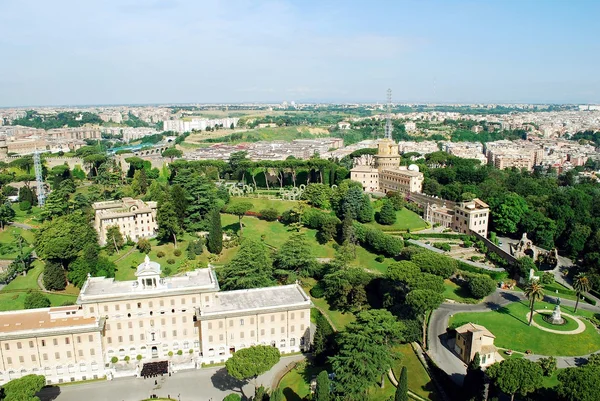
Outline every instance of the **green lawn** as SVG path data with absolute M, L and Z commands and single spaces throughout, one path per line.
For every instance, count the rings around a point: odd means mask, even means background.
M 458 285 L 450 280 L 446 279 L 448 280 L 444 280 L 444 290 L 443 295 L 445 299 L 453 300 L 462 303 L 472 304 L 479 303 L 481 300 L 476 299 L 472 297 L 468 289 Z
M 564 331 L 568 331 L 575 330 L 579 326 L 577 322 L 570 318 L 564 317 L 566 323 L 562 325 L 553 325 L 547 322 L 543 319 L 544 315 L 551 316 L 551 310 L 546 313 L 538 313 L 534 314 L 533 321 L 540 325 L 540 326 L 548 328 L 553 330 Z
M 7 226 L 4 230 L 0 231 L 0 259 L 15 259 L 19 253 L 19 248 L 14 236 L 16 234 L 20 234 L 29 245 L 24 245 L 23 252 L 27 252 L 33 248 L 34 236 L 33 232 L 12 226 Z
M 327 301 L 323 298 L 315 298 L 311 296 L 313 302 L 323 313 L 327 315 L 334 325 L 334 329 L 341 330 L 347 325 L 355 320 L 354 314 L 350 313 L 345 313 L 335 310 L 331 310 L 329 305 Z M 310 295 L 310 290 L 317 282 L 311 278 L 307 278 L 303 280 L 303 286 L 306 293 Z
M 24 309 L 24 303 L 27 293 L 23 291 L 23 292 L 8 293 L 6 292 L 0 292 L 0 311 L 20 310 Z M 49 298 L 51 302 L 51 306 L 60 306 L 67 302 L 75 303 L 77 296 L 73 295 L 54 294 L 48 293 L 44 293 L 45 296 Z
M 384 231 L 396 232 L 400 231 L 405 232 L 409 230 L 412 232 L 424 229 L 429 227 L 428 223 L 422 219 L 419 215 L 405 208 L 404 208 L 396 212 L 396 222 L 392 225 L 382 225 L 374 221 L 366 224 L 370 226 L 378 228 Z
M 15 219 L 14 217 L 14 222 L 30 225 L 34 227 L 38 227 L 42 223 L 36 219 L 41 212 L 41 208 L 34 206 L 30 212 L 21 211 L 19 208 L 18 203 L 11 205 L 16 214 Z
M 250 210 L 257 213 L 264 209 L 272 208 L 278 211 L 279 215 L 280 214 L 287 210 L 291 209 L 301 203 L 297 201 L 282 200 L 263 198 L 237 197 L 231 197 L 230 201 L 230 205 L 235 203 L 246 202 L 252 203 L 253 207 Z
M 495 345 L 499 347 L 524 352 L 530 349 L 534 354 L 561 356 L 577 356 L 597 352 L 600 348 L 600 336 L 592 325 L 585 319 L 586 330 L 582 333 L 574 335 L 562 335 L 546 332 L 532 326 L 528 326 L 526 316 L 529 310 L 527 300 L 513 303 L 496 311 L 480 313 L 460 313 L 453 316 L 448 324 L 453 328 L 469 322 L 483 325 L 496 336 Z M 547 308 L 549 312 L 553 309 L 554 305 L 538 301 L 534 309 L 542 309 Z M 567 313 L 573 314 L 572 308 L 563 306 L 562 310 Z M 577 315 L 588 316 L 592 313 L 585 311 L 578 311 Z
M 320 368 L 309 365 L 305 363 L 300 363 L 297 367 L 293 369 L 283 377 L 279 384 L 279 388 L 282 390 L 287 401 L 301 401 L 310 394 L 310 387 L 309 387 L 311 379 L 320 373 L 324 368 Z
M 397 380 L 399 380 L 402 367 L 406 366 L 408 373 L 409 390 L 410 390 L 426 399 L 434 400 L 438 399 L 433 382 L 413 350 L 411 344 L 404 344 L 395 348 L 402 354 L 402 358 L 394 365 L 393 370 Z

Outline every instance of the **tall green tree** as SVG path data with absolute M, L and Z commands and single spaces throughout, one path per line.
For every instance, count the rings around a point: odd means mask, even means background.
M 574 312 L 577 312 L 578 304 L 582 294 L 590 291 L 591 287 L 591 283 L 587 277 L 584 273 L 580 273 L 573 279 L 573 288 L 575 289 L 577 298 L 575 307 Z
M 408 392 L 408 372 L 406 366 L 403 366 L 401 372 L 397 388 L 395 394 L 394 401 L 409 401 Z
M 314 401 L 329 401 L 332 399 L 331 390 L 331 383 L 329 379 L 329 376 L 326 370 L 322 370 L 317 376 L 316 381 L 316 388 L 314 397 Z
M 42 217 L 45 219 L 49 219 L 61 216 L 66 214 L 68 210 L 69 206 L 68 200 L 70 196 L 65 191 L 59 190 L 54 190 L 47 196 L 44 207 L 42 213 Z
M 520 359 L 508 359 L 490 366 L 486 369 L 486 373 L 498 388 L 505 393 L 511 396 L 511 401 L 514 400 L 515 393 L 525 397 L 542 386 L 543 376 L 542 368 L 536 363 L 523 358 Z
M 145 194 L 147 190 L 148 186 L 148 180 L 145 169 L 141 169 L 135 171 L 131 184 L 131 188 L 136 196 Z
M 170 199 L 164 199 L 158 204 L 157 211 L 157 219 L 158 229 L 157 238 L 162 241 L 168 241 L 173 240 L 174 246 L 177 249 L 177 235 L 180 235 L 182 231 L 173 205 Z
M 5 202 L 0 205 L 0 230 L 4 230 L 4 226 L 9 223 L 13 220 L 16 214 L 9 202 Z
M 380 224 L 385 225 L 393 225 L 396 221 L 396 213 L 390 201 L 386 201 L 381 208 L 381 209 L 377 215 L 377 219 Z
M 301 233 L 295 233 L 282 245 L 275 255 L 274 262 L 276 269 L 275 274 L 283 278 L 288 282 L 295 280 L 297 276 L 309 276 L 314 269 L 317 262 L 312 253 L 311 245 L 307 241 L 305 234 Z
M 273 271 L 272 264 L 268 249 L 263 242 L 258 239 L 252 238 L 244 238 L 237 253 L 234 257 L 227 265 L 217 271 L 219 278 L 219 283 L 224 290 L 230 290 L 254 288 L 270 286 L 274 284 L 272 276 Z
M 46 381 L 45 377 L 41 375 L 35 375 L 31 374 L 10 381 L 2 386 L 3 397 L 2 401 L 41 401 L 36 395 L 45 385 Z
M 233 214 L 237 216 L 239 220 L 240 233 L 243 233 L 243 228 L 242 219 L 249 210 L 253 207 L 252 203 L 248 202 L 237 202 L 230 204 L 227 208 L 227 212 Z
M 113 251 L 118 253 L 120 248 L 124 245 L 124 240 L 122 234 L 121 234 L 118 226 L 114 225 L 107 228 L 106 234 L 106 238 L 107 248 L 112 255 Z
M 280 388 L 278 388 L 274 390 L 273 391 L 270 395 L 269 401 L 286 401 L 286 398 L 283 392 Z
M 543 287 L 539 282 L 539 280 L 534 280 L 529 283 L 525 289 L 524 294 L 529 301 L 530 311 L 529 325 L 531 326 L 532 321 L 534 312 L 535 302 L 543 300 L 544 296 Z
M 441 293 L 426 289 L 416 289 L 408 293 L 406 297 L 406 304 L 410 306 L 416 315 L 422 317 L 423 327 L 423 331 L 422 344 L 423 348 L 427 348 L 426 335 L 427 320 L 426 316 L 428 312 L 432 311 L 440 306 L 444 299 Z
M 322 284 L 325 289 L 325 296 L 333 308 L 343 311 L 360 310 L 367 304 L 367 296 L 365 287 L 371 282 L 372 276 L 362 268 L 354 267 L 343 268 L 328 274 L 323 277 Z
M 363 194 L 362 200 L 359 208 L 357 212 L 357 220 L 362 223 L 367 223 L 373 221 L 374 217 L 374 211 L 369 195 Z
M 257 377 L 271 369 L 280 359 L 280 353 L 277 348 L 270 346 L 258 345 L 236 351 L 231 358 L 226 361 L 226 367 L 228 374 L 238 380 L 256 380 Z M 257 385 L 255 381 L 254 385 L 256 390 Z
M 183 227 L 184 225 L 188 203 L 186 196 L 185 191 L 181 185 L 176 184 L 170 187 L 170 193 L 175 212 L 177 215 L 180 226 Z
M 58 263 L 51 261 L 47 261 L 44 268 L 44 273 L 43 280 L 44 286 L 47 290 L 56 291 L 64 290 L 67 284 L 66 279 L 66 273 L 62 266 Z
M 499 198 L 495 198 L 490 201 L 490 213 L 492 218 L 492 222 L 496 232 L 503 234 L 513 234 L 517 232 L 518 226 L 523 218 L 528 214 L 529 208 L 524 198 L 515 193 L 509 193 Z
M 214 208 L 209 215 L 209 231 L 207 243 L 207 247 L 209 251 L 214 254 L 220 254 L 222 250 L 223 246 L 222 240 L 223 234 L 222 228 L 221 217 L 220 213 L 218 209 Z
M 40 228 L 36 233 L 35 238 L 36 253 L 41 259 L 48 260 L 56 260 L 65 267 L 78 256 L 79 252 L 82 251 L 87 244 L 95 244 L 99 241 L 95 230 L 91 225 L 87 216 L 79 214 L 71 214 L 69 215 L 61 216 L 52 220 L 44 222 Z
M 34 291 L 30 291 L 26 296 L 24 301 L 24 305 L 25 309 L 29 309 L 44 308 L 50 307 L 51 303 L 49 299 L 45 295 L 40 292 Z
M 182 151 L 174 147 L 172 147 L 165 149 L 162 153 L 162 157 L 167 158 L 169 158 L 171 163 L 172 163 L 174 158 L 179 158 L 183 155 Z
M 562 369 L 558 372 L 557 376 L 559 383 L 556 389 L 559 396 L 563 399 L 569 401 L 596 401 L 600 392 L 600 366 L 587 364 L 581 367 L 575 367 Z
M 330 358 L 333 371 L 336 375 L 335 392 L 341 395 L 347 400 L 362 400 L 366 398 L 368 388 L 377 383 L 383 383 L 384 374 L 391 368 L 393 362 L 398 356 L 392 349 L 393 342 L 401 340 L 402 324 L 389 312 L 382 310 L 376 312 L 368 311 L 359 314 L 356 321 L 347 326 L 346 330 L 340 333 L 338 337 L 339 351 L 336 355 Z

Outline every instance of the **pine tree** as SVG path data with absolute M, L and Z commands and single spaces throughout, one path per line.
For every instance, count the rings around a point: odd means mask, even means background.
M 407 368 L 403 365 L 401 372 L 400 378 L 398 384 L 395 395 L 395 401 L 409 401 L 408 392 L 408 375 Z
M 383 225 L 393 225 L 396 221 L 396 214 L 393 206 L 390 201 L 385 201 L 380 211 L 377 216 L 378 218 L 378 222 Z
M 44 274 L 43 278 L 44 286 L 47 290 L 51 290 L 58 291 L 66 289 L 66 280 L 65 271 L 59 263 L 51 261 L 47 261 L 44 268 Z
M 369 195 L 364 194 L 357 214 L 357 220 L 362 223 L 367 223 L 373 221 L 374 209 L 373 209 Z
M 214 254 L 218 254 L 221 253 L 223 247 L 222 240 L 222 232 L 221 217 L 218 209 L 214 208 L 216 209 L 211 210 L 209 217 L 210 220 L 209 225 L 209 232 L 207 244 L 208 251 Z

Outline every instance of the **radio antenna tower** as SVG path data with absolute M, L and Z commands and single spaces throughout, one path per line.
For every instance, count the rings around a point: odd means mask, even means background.
M 388 88 L 387 93 L 386 118 L 385 133 L 385 139 L 393 140 L 392 139 L 392 131 L 393 129 L 391 120 L 392 100 L 392 90 Z
M 45 195 L 43 179 L 42 171 L 42 167 L 39 153 L 36 148 L 33 156 L 35 176 L 36 178 L 36 182 L 38 205 L 40 208 L 44 206 L 46 197 Z

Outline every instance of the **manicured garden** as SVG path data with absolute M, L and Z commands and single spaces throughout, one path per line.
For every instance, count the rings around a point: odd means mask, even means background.
M 19 247 L 17 241 L 16 243 L 15 235 L 21 235 L 27 244 L 23 244 L 23 250 L 25 253 L 33 249 L 34 233 L 28 230 L 12 226 L 7 226 L 4 230 L 0 231 L 0 259 L 15 259 L 19 253 Z
M 287 210 L 291 209 L 300 203 L 297 201 L 293 201 L 273 199 L 264 198 L 238 197 L 231 197 L 230 201 L 230 205 L 235 203 L 248 202 L 254 206 L 249 210 L 252 212 L 258 213 L 262 210 L 267 209 L 275 209 L 280 214 Z
M 499 347 L 522 352 L 529 350 L 534 354 L 560 356 L 576 356 L 589 354 L 600 350 L 600 336 L 593 325 L 583 318 L 586 328 L 583 333 L 571 335 L 563 335 L 547 332 L 533 326 L 528 325 L 527 315 L 529 308 L 527 300 L 512 303 L 495 311 L 488 312 L 460 313 L 453 316 L 449 323 L 450 327 L 454 328 L 469 322 L 483 325 L 496 336 L 495 345 Z M 547 309 L 549 314 L 553 309 L 554 305 L 543 302 L 536 302 L 535 310 Z M 575 315 L 580 316 L 589 316 L 593 313 L 581 310 Z M 565 313 L 574 314 L 572 308 L 563 306 L 562 309 Z
M 569 317 L 563 316 L 565 323 L 561 325 L 554 325 L 545 321 L 544 317 L 552 315 L 551 311 L 544 313 L 534 313 L 533 320 L 536 323 L 541 326 L 552 330 L 563 331 L 571 331 L 576 329 L 580 326 L 575 320 Z
M 429 227 L 428 223 L 422 219 L 419 215 L 405 208 L 396 211 L 396 222 L 391 225 L 381 225 L 375 221 L 365 224 L 367 225 L 381 229 L 383 231 L 396 232 L 417 231 L 425 229 Z

